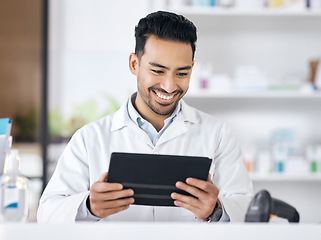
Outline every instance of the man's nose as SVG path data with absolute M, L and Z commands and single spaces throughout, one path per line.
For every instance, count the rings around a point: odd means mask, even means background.
M 163 79 L 160 85 L 161 85 L 161 88 L 165 90 L 167 93 L 171 93 L 175 91 L 177 88 L 176 84 L 175 79 L 172 75 L 166 75 Z

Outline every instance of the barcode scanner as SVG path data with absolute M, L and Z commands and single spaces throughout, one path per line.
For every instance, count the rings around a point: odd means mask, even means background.
M 253 199 L 250 204 L 245 218 L 245 222 L 269 222 L 271 215 L 275 215 L 279 217 L 287 219 L 290 223 L 295 223 L 299 222 L 299 214 L 296 209 L 292 206 L 280 200 L 272 198 L 269 193 L 269 192 L 265 190 L 261 190 L 261 191 L 257 193 Z

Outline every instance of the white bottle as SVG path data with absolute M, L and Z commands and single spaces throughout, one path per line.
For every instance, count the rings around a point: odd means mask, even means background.
M 1 177 L 0 181 L 1 185 L 0 198 L 0 220 L 3 222 L 24 222 L 28 219 L 29 205 L 29 200 L 28 179 L 20 173 L 20 159 L 18 154 L 18 150 L 11 149 L 8 153 L 6 157 L 4 171 Z

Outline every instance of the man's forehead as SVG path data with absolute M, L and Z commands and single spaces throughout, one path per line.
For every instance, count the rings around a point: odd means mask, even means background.
M 170 67 L 180 68 L 192 65 L 193 61 L 193 55 L 191 46 L 187 43 L 170 40 L 165 40 L 154 37 L 154 39 L 151 37 L 145 46 L 144 52 L 142 56 L 142 59 L 146 64 L 155 63 L 163 66 Z
M 147 40 L 145 44 L 145 49 L 144 53 L 153 51 L 158 51 L 156 50 L 163 51 L 169 48 L 169 51 L 177 49 L 182 50 L 187 54 L 189 53 L 193 56 L 193 52 L 191 44 L 188 42 L 184 42 L 176 40 L 166 39 L 159 38 L 153 35 L 151 35 Z

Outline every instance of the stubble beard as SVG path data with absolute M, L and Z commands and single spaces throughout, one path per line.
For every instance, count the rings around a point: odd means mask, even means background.
M 177 90 L 177 94 L 180 95 L 174 103 L 166 104 L 162 104 L 156 101 L 155 100 L 155 104 L 152 103 L 152 99 L 151 95 L 154 94 L 153 91 L 154 87 L 150 87 L 149 89 L 148 87 L 148 94 L 149 95 L 145 96 L 141 94 L 142 98 L 149 108 L 154 112 L 159 115 L 163 115 L 162 116 L 171 114 L 175 109 L 176 108 L 179 101 L 182 97 L 183 95 L 183 91 L 181 90 Z M 169 106 L 172 105 L 168 110 L 166 107 Z M 155 106 L 157 105 L 161 106 L 159 107 Z

